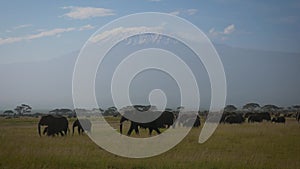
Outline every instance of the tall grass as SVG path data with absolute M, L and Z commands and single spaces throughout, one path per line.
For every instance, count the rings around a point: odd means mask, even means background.
M 34 169 L 77 168 L 130 169 L 185 169 L 189 168 L 218 169 L 251 169 L 255 168 L 268 169 L 300 169 L 300 125 L 293 119 L 288 119 L 287 124 L 258 123 L 237 125 L 221 124 L 211 138 L 205 144 L 198 144 L 198 137 L 201 129 L 192 129 L 188 136 L 179 144 L 169 151 L 158 156 L 144 159 L 132 159 L 120 157 L 107 152 L 92 142 L 86 135 L 80 136 L 76 133 L 74 136 L 70 135 L 63 137 L 39 137 L 37 133 L 37 123 L 39 119 L 34 118 L 4 119 L 0 118 L 0 169 L 23 169 L 30 168 Z M 109 119 L 116 128 L 118 119 L 110 117 Z M 147 136 L 147 131 L 141 130 L 142 137 Z M 124 126 L 128 127 L 128 123 Z

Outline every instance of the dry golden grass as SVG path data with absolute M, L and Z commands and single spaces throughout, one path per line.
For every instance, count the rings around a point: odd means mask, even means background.
M 201 129 L 193 129 L 183 141 L 168 152 L 155 157 L 143 159 L 130 159 L 116 156 L 102 149 L 92 142 L 87 136 L 69 135 L 65 137 L 39 137 L 37 133 L 37 123 L 39 119 L 35 118 L 29 118 L 7 119 L 0 118 L 0 169 L 21 169 L 30 168 L 35 169 L 76 168 L 80 169 L 85 168 L 124 169 L 185 169 L 189 168 L 218 169 L 251 169 L 255 168 L 268 169 L 300 169 L 300 125 L 293 119 L 288 119 L 286 124 L 259 123 L 251 124 L 245 123 L 241 125 L 220 124 L 213 136 L 205 144 L 198 144 L 198 137 Z M 117 118 L 109 118 L 108 120 L 117 128 Z M 141 137 L 147 136 L 147 132 L 142 130 Z M 128 126 L 128 122 L 125 126 Z

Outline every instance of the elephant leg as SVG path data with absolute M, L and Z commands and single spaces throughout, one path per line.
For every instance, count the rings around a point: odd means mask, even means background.
M 136 134 L 139 135 L 139 130 L 137 125 L 135 125 L 134 128 Z
M 61 131 L 58 132 L 62 135 L 60 136 L 64 136 L 64 133 Z
M 45 135 L 47 133 L 48 129 L 48 127 L 45 127 L 43 131 L 43 135 Z
M 151 128 L 149 128 L 149 136 L 153 135 L 152 134 L 153 129 Z
M 78 134 L 81 135 L 81 129 L 78 125 Z
M 134 128 L 134 127 L 131 123 L 130 128 L 127 133 L 127 137 L 128 135 L 129 137 L 132 132 Z
M 154 128 L 154 130 L 158 133 L 156 134 L 161 134 L 160 130 L 158 128 Z

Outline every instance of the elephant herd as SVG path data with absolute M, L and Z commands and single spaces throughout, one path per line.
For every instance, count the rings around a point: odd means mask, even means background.
M 139 129 L 142 128 L 149 130 L 150 137 L 154 129 L 158 135 L 161 133 L 160 129 L 163 128 L 175 127 L 175 125 L 186 127 L 199 127 L 201 124 L 200 120 L 200 116 L 195 114 L 184 114 L 179 116 L 171 111 L 164 111 L 158 118 L 150 122 L 144 123 L 135 122 L 130 120 L 124 116 L 122 116 L 119 122 L 120 126 L 120 133 L 123 134 L 123 124 L 126 120 L 130 122 L 130 126 L 127 132 L 127 134 L 129 137 L 134 130 L 136 134 L 139 134 Z M 275 123 L 285 123 L 286 121 L 285 117 L 281 116 L 276 116 L 272 118 L 270 114 L 266 112 L 256 113 L 248 113 L 244 114 L 238 113 L 232 113 L 224 112 L 221 118 L 220 123 L 227 123 L 232 124 L 237 123 L 239 124 L 245 122 L 247 118 L 248 123 L 260 122 L 265 121 L 269 121 Z M 38 124 L 38 133 L 41 137 L 41 126 L 46 126 L 43 131 L 43 135 L 52 136 L 58 135 L 65 136 L 70 131 L 68 127 L 69 125 L 67 118 L 63 116 L 53 115 L 45 115 L 47 116 L 42 116 Z M 77 127 L 79 135 L 85 131 L 90 133 L 92 124 L 88 119 L 78 119 L 73 122 L 72 129 L 72 134 L 74 134 L 74 129 Z M 297 113 L 296 118 L 297 121 L 300 122 L 300 113 Z M 177 123 L 175 124 L 176 119 Z
M 151 137 L 153 130 L 158 134 L 159 134 L 161 133 L 160 128 L 164 128 L 175 127 L 175 120 L 178 119 L 178 123 L 176 124 L 186 127 L 199 127 L 201 124 L 199 115 L 189 114 L 184 114 L 179 117 L 177 115 L 170 111 L 165 111 L 161 113 L 161 114 L 158 118 L 150 122 L 145 123 L 141 123 L 133 121 L 128 120 L 126 117 L 122 116 L 120 120 L 120 132 L 122 135 L 123 131 L 123 122 L 126 121 L 130 121 L 130 126 L 127 135 L 130 136 L 133 130 L 134 130 L 136 134 L 139 134 L 139 128 L 149 129 L 149 134 Z
M 161 133 L 160 128 L 168 128 L 171 126 L 175 127 L 174 121 L 178 118 L 178 125 L 186 127 L 199 127 L 201 124 L 199 115 L 185 114 L 179 117 L 170 111 L 163 111 L 158 118 L 150 122 L 146 123 L 140 123 L 130 120 L 123 116 L 121 116 L 120 123 L 120 132 L 122 135 L 123 129 L 123 122 L 130 121 L 130 126 L 127 135 L 129 136 L 132 132 L 134 130 L 136 134 L 139 134 L 139 128 L 149 129 L 149 135 L 151 135 L 154 129 L 158 135 Z M 38 133 L 41 137 L 41 126 L 46 126 L 43 131 L 43 135 L 52 136 L 58 135 L 65 136 L 70 131 L 68 127 L 69 125 L 67 118 L 63 116 L 53 115 L 45 115 L 47 116 L 42 116 L 38 124 Z M 91 128 L 92 124 L 88 119 L 78 119 L 73 122 L 72 129 L 72 134 L 74 134 L 74 129 L 77 127 L 79 135 L 85 131 L 87 132 L 91 132 Z
M 222 115 L 220 122 L 221 123 L 227 123 L 231 124 L 236 123 L 242 123 L 246 121 L 247 118 L 248 123 L 261 122 L 265 121 L 269 121 L 275 123 L 285 123 L 286 121 L 285 117 L 283 116 L 276 116 L 272 118 L 271 117 L 270 113 L 266 112 L 255 113 L 251 113 L 251 112 L 243 114 L 239 113 L 229 113 L 227 112 Z
M 41 137 L 41 126 L 46 126 L 43 131 L 43 134 L 48 136 L 52 136 L 59 135 L 63 136 L 67 135 L 68 132 L 70 132 L 69 127 L 69 123 L 66 117 L 57 115 L 44 115 L 46 116 L 42 116 L 38 124 L 38 133 Z M 84 119 L 78 120 L 78 119 L 74 121 L 72 127 L 72 134 L 74 134 L 74 130 L 77 126 L 78 130 L 78 133 L 82 135 L 83 131 L 90 132 L 91 128 L 91 123 L 88 119 Z

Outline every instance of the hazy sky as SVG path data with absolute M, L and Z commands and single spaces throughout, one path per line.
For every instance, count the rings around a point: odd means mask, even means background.
M 38 60 L 56 57 L 80 49 L 89 36 L 98 28 L 112 20 L 125 15 L 140 12 L 158 12 L 171 13 L 185 18 L 197 26 L 210 36 L 211 40 L 220 43 L 238 47 L 271 50 L 295 52 L 300 52 L 299 39 L 300 41 L 300 16 L 299 12 L 300 8 L 300 2 L 296 0 L 282 1 L 273 0 L 265 1 L 255 0 L 251 1 L 233 0 L 226 1 L 222 0 L 201 1 L 197 0 L 184 1 L 178 0 L 143 0 L 117 1 L 113 0 L 109 1 L 86 0 L 74 1 L 70 0 L 58 1 L 40 1 L 34 0 L 22 1 L 13 0 L 9 1 L 1 1 L 0 10 L 0 63 L 19 62 L 27 60 Z
M 98 29 L 113 20 L 125 15 L 141 12 L 159 12 L 168 13 L 182 17 L 186 19 L 201 29 L 216 44 L 220 44 L 220 55 L 224 54 L 223 60 L 225 69 L 228 76 L 228 102 L 240 105 L 247 102 L 254 101 L 264 103 L 273 103 L 285 105 L 300 103 L 299 95 L 298 76 L 300 64 L 299 60 L 300 46 L 300 2 L 296 0 L 283 1 L 271 0 L 267 1 L 217 0 L 205 1 L 192 0 L 188 1 L 172 0 L 148 0 L 108 1 L 86 0 L 74 1 L 70 0 L 44 1 L 31 0 L 25 1 L 10 0 L 12 1 L 0 1 L 0 71 L 0 77 L 7 80 L 0 86 L 1 96 L 0 109 L 13 108 L 12 106 L 23 101 L 40 108 L 47 107 L 51 104 L 57 106 L 70 105 L 70 101 L 62 102 L 64 98 L 70 98 L 70 86 L 61 88 L 61 90 L 68 90 L 68 94 L 63 94 L 63 96 L 51 99 L 47 93 L 43 96 L 36 94 L 32 94 L 33 99 L 25 96 L 27 90 L 17 83 L 21 81 L 11 79 L 19 78 L 22 71 L 30 73 L 40 71 L 43 67 L 34 68 L 30 65 L 30 69 L 22 63 L 26 62 L 30 64 L 38 61 L 51 60 L 44 63 L 38 63 L 38 65 L 57 65 L 52 69 L 63 70 L 65 66 L 53 64 L 55 59 L 70 55 L 75 56 L 89 37 Z M 48 94 L 55 90 L 43 83 L 39 84 L 40 74 L 28 82 L 22 82 L 29 86 L 36 84 L 35 88 L 42 90 L 49 88 Z M 245 68 L 254 70 L 250 77 L 258 76 L 248 81 L 251 85 L 246 88 L 242 88 L 247 84 L 244 78 L 248 72 Z M 55 83 L 54 74 L 59 72 L 51 72 L 44 70 L 47 75 L 51 85 L 60 85 Z M 281 96 L 289 97 L 286 101 L 273 96 L 276 90 Z M 71 74 L 73 64 L 69 65 L 67 71 Z M 255 69 L 256 61 L 262 61 Z M 17 91 L 21 92 L 24 96 L 18 96 Z M 260 92 L 263 96 L 255 98 Z M 224 51 L 222 45 L 227 46 Z M 74 59 L 69 63 L 74 64 Z M 254 90 L 260 88 L 259 92 Z

